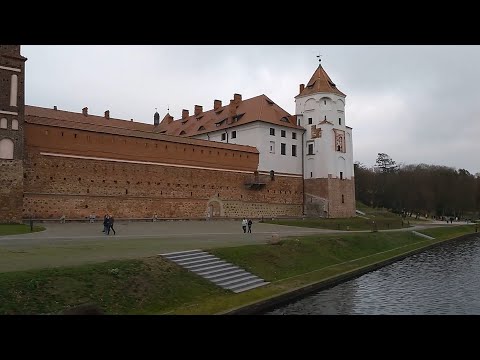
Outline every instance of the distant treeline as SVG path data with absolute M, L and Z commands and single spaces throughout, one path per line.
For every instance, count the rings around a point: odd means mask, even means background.
M 358 162 L 354 163 L 355 173 L 355 181 L 356 199 L 372 207 L 383 207 L 398 213 L 406 212 L 432 216 L 452 216 L 462 218 L 478 217 L 480 213 L 480 174 L 473 175 L 464 169 L 457 170 L 450 167 L 424 164 L 414 165 L 398 165 L 386 154 L 379 152 L 375 168 L 369 168 Z

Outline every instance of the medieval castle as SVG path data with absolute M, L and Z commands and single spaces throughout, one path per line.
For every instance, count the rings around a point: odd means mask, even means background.
M 117 218 L 157 218 L 256 217 L 350 217 L 355 215 L 352 130 L 345 122 L 345 95 L 334 84 L 320 64 L 307 84 L 301 84 L 297 95 L 295 116 L 288 113 L 264 94 L 245 100 L 237 93 L 227 105 L 216 99 L 211 110 L 205 110 L 196 104 L 192 115 L 186 109 L 177 121 L 167 113 L 163 119 L 155 112 L 153 124 L 111 118 L 108 109 L 102 117 L 89 114 L 87 107 L 80 113 L 30 106 L 24 104 L 24 79 L 26 58 L 21 55 L 19 45 L 0 45 L 0 222 L 20 222 L 26 219 L 55 219 L 65 215 L 67 219 L 82 219 L 94 214 L 98 217 L 113 212 Z

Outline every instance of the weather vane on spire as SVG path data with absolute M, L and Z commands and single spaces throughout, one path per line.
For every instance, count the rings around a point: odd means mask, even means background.
M 319 60 L 319 65 L 321 62 L 321 56 L 323 55 L 320 54 L 316 56 Z

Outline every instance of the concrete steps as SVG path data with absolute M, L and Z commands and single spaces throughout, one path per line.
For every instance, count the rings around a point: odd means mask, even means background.
M 225 289 L 238 293 L 266 285 L 270 282 L 265 281 L 261 278 L 242 269 L 202 250 L 191 250 L 189 251 L 175 252 L 162 254 L 158 254 L 175 263 Z

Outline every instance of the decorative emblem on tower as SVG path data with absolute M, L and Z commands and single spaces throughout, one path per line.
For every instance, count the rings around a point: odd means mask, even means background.
M 335 151 L 340 151 L 338 152 L 346 153 L 345 142 L 345 132 L 342 130 L 333 129 L 335 136 Z
M 312 139 L 319 138 L 322 136 L 322 130 L 323 129 L 319 128 L 317 130 L 316 125 L 312 125 L 311 128 L 311 137 Z

